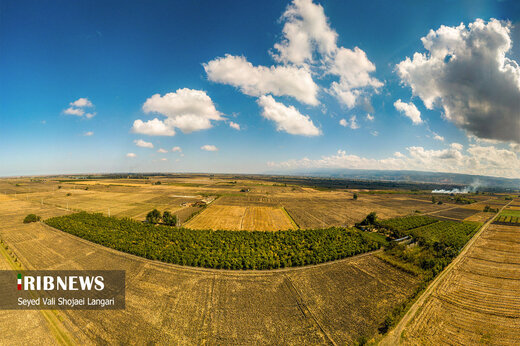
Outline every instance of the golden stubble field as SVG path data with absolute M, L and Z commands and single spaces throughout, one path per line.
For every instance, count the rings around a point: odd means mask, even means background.
M 372 254 L 368 254 L 315 266 L 269 271 L 223 271 L 184 267 L 147 260 L 96 245 L 49 227 L 41 223 L 22 224 L 23 217 L 31 211 L 45 218 L 68 212 L 49 205 L 41 207 L 38 203 L 4 196 L 0 201 L 0 236 L 27 269 L 121 269 L 126 271 L 127 284 L 126 309 L 121 311 L 57 311 L 63 324 L 59 327 L 67 332 L 73 341 L 83 344 L 116 343 L 142 344 L 146 342 L 164 344 L 352 344 L 364 336 L 373 336 L 392 307 L 406 299 L 418 285 L 418 279 L 385 263 Z M 24 344 L 24 324 L 13 325 L 10 312 L 0 312 L 0 330 L 12 329 L 8 334 L 0 333 L 0 344 Z M 15 312 L 34 326 L 31 336 L 44 342 L 53 335 L 47 331 L 49 324 L 32 312 Z
M 442 281 L 404 330 L 401 340 L 402 344 L 449 344 L 472 345 L 480 344 L 501 345 L 517 345 L 520 341 L 520 227 L 498 225 L 492 224 L 480 236 L 462 259 Z
M 336 190 L 318 190 L 313 188 L 236 178 L 202 176 L 182 177 L 177 178 L 165 177 L 155 177 L 151 179 L 135 179 L 61 180 L 57 178 L 49 179 L 0 179 L 0 193 L 7 193 L 14 196 L 18 199 L 57 207 L 72 211 L 100 212 L 106 215 L 144 220 L 147 213 L 155 207 L 162 212 L 167 210 L 177 215 L 184 226 L 196 229 L 218 229 L 271 231 L 301 228 L 324 228 L 334 226 L 351 226 L 360 221 L 369 213 L 375 211 L 381 219 L 406 215 L 417 211 L 430 214 L 445 212 L 458 206 L 452 203 L 432 204 L 430 194 L 384 193 L 364 193 L 360 191 Z M 479 203 L 470 210 L 459 207 L 465 218 L 485 207 Z M 191 205 L 197 202 L 208 202 L 205 209 Z M 353 199 L 353 193 L 358 193 L 358 200 Z M 482 199 L 490 197 L 477 196 Z M 450 211 L 447 216 L 454 214 Z M 161 182 L 160 185 L 151 184 Z

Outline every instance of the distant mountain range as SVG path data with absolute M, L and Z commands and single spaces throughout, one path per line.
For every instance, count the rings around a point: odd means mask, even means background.
M 299 176 L 314 177 L 363 180 L 382 181 L 405 182 L 430 183 L 445 185 L 457 185 L 466 187 L 468 192 L 492 190 L 520 191 L 520 179 L 514 179 L 477 175 L 414 171 L 371 170 L 347 169 L 324 169 L 322 170 L 271 172 L 267 174 L 278 174 Z

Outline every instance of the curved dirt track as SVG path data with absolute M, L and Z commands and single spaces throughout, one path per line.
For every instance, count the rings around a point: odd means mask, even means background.
M 371 254 L 363 255 L 315 266 L 272 271 L 221 271 L 177 266 L 144 259 L 99 246 L 51 228 L 40 223 L 24 225 L 21 221 L 31 208 L 38 209 L 29 202 L 10 199 L 0 202 L 0 236 L 10 247 L 27 269 L 121 269 L 126 271 L 126 309 L 117 311 L 59 311 L 64 325 L 77 343 L 123 343 L 142 344 L 146 342 L 166 344 L 352 344 L 364 335 L 372 335 L 394 305 L 404 300 L 417 285 L 417 279 L 390 266 Z M 51 208 L 36 210 L 44 218 L 66 212 Z M 10 343 L 0 335 L 0 343 Z

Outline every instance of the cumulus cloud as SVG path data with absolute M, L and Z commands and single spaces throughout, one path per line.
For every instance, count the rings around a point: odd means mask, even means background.
M 253 96 L 290 96 L 305 104 L 319 105 L 318 94 L 321 89 L 336 97 L 341 104 L 351 108 L 362 103 L 369 104 L 370 94 L 377 91 L 384 84 L 371 75 L 375 70 L 375 66 L 367 57 L 366 53 L 358 47 L 351 49 L 337 46 L 337 34 L 330 26 L 322 6 L 310 0 L 293 0 L 282 15 L 283 29 L 281 41 L 275 44 L 271 55 L 278 64 L 270 67 L 253 65 L 243 56 L 226 55 L 210 61 L 203 65 L 209 80 L 234 86 L 240 89 L 242 93 Z M 327 88 L 315 84 L 313 75 L 322 80 L 331 80 L 324 78 L 328 75 L 336 78 Z
M 90 131 L 88 131 L 84 133 L 84 136 L 90 136 L 94 135 L 94 132 Z
M 413 124 L 416 125 L 422 123 L 421 114 L 419 110 L 417 108 L 412 102 L 408 103 L 402 102 L 400 98 L 398 100 L 394 102 L 394 107 L 399 111 L 412 120 Z
M 372 122 L 373 120 L 374 122 L 375 117 L 369 114 L 367 114 L 366 117 L 367 120 Z
M 63 113 L 69 115 L 74 115 L 80 117 L 82 117 L 84 114 L 87 119 L 89 119 L 95 116 L 97 114 L 94 112 L 89 112 L 87 113 L 84 108 L 90 108 L 94 106 L 91 101 L 86 98 L 80 98 L 75 101 L 69 103 L 70 107 L 64 110 Z
M 212 121 L 217 121 L 224 120 L 221 114 L 216 108 L 211 98 L 207 95 L 205 91 L 182 88 L 173 93 L 168 93 L 163 96 L 156 94 L 146 100 L 143 106 L 144 113 L 157 113 L 167 118 L 160 120 L 158 118 L 145 122 L 139 119 L 133 123 L 132 132 L 157 136 L 174 136 L 176 127 L 185 133 L 207 129 L 213 126 Z
M 350 118 L 350 128 L 353 129 L 358 129 L 359 127 L 359 125 L 357 123 L 357 119 L 355 115 L 352 115 Z
M 70 115 L 83 116 L 85 112 L 85 111 L 81 109 L 70 107 L 63 111 L 65 115 L 66 114 Z
M 511 150 L 498 148 L 491 146 L 470 145 L 465 151 L 462 145 L 458 143 L 452 143 L 448 148 L 437 150 L 431 150 L 418 146 L 406 147 L 407 155 L 396 151 L 393 156 L 381 159 L 368 158 L 350 154 L 343 150 L 339 150 L 336 154 L 315 159 L 306 158 L 275 163 L 269 161 L 268 166 L 284 169 L 311 168 L 332 168 L 365 169 L 406 170 L 411 170 L 458 173 L 497 176 L 515 178 L 520 178 L 520 155 Z
M 354 115 L 353 114 L 348 122 L 346 119 L 341 119 L 339 122 L 340 125 L 344 127 L 349 127 L 352 129 L 358 129 L 359 127 L 359 125 L 357 123 L 357 117 Z
M 135 158 L 137 155 L 134 153 L 127 153 L 126 156 L 130 158 Z
M 182 152 L 182 151 L 181 147 L 177 146 L 176 146 L 171 149 L 173 153 L 174 152 Z
M 463 23 L 456 27 L 442 26 L 421 39 L 426 53 L 416 52 L 411 59 L 407 58 L 396 65 L 396 70 L 403 83 L 411 87 L 413 94 L 421 98 L 427 109 L 441 108 L 446 118 L 469 133 L 481 138 L 515 142 L 520 143 L 520 65 L 506 56 L 512 48 L 511 31 L 511 23 L 492 19 L 488 22 L 478 19 L 466 27 Z
M 273 66 L 269 67 L 261 66 L 254 66 L 244 57 L 234 56 L 227 54 L 225 57 L 217 58 L 203 65 L 209 80 L 224 84 L 228 84 L 239 88 L 244 94 L 252 96 L 259 96 L 267 94 L 271 94 L 277 96 L 291 96 L 303 103 L 314 105 L 318 105 L 317 95 L 318 91 L 318 87 L 314 82 L 308 69 L 291 66 Z
M 201 147 L 202 150 L 207 151 L 213 152 L 218 151 L 218 148 L 214 145 L 205 145 Z
M 70 103 L 71 106 L 76 107 L 82 108 L 83 107 L 92 107 L 93 105 L 91 101 L 86 98 L 79 98 L 79 99 L 75 101 Z
M 290 134 L 308 136 L 316 136 L 321 134 L 321 130 L 316 127 L 309 116 L 301 114 L 294 106 L 286 106 L 283 104 L 275 101 L 272 96 L 268 95 L 269 96 L 261 96 L 257 102 L 260 107 L 262 107 L 262 116 L 267 119 L 275 122 L 276 124 L 277 131 L 284 131 Z
M 167 153 L 168 151 L 162 148 L 161 148 L 157 150 L 157 152 L 162 153 Z
M 444 141 L 444 137 L 439 135 L 435 133 L 434 132 L 434 137 L 433 137 L 435 140 Z
M 153 136 L 175 136 L 175 131 L 173 127 L 169 127 L 162 121 L 155 117 L 154 119 L 144 122 L 142 120 L 138 119 L 134 121 L 131 131 L 136 133 Z
M 236 130 L 240 130 L 241 128 L 239 124 L 234 122 L 230 121 L 229 126 L 234 129 Z
M 154 148 L 153 144 L 151 142 L 147 142 L 141 139 L 137 139 L 139 140 L 134 140 L 134 142 L 137 146 L 145 148 Z
M 339 82 L 332 82 L 329 92 L 335 96 L 339 102 L 345 105 L 349 108 L 353 108 L 356 104 L 360 96 L 362 96 L 373 90 L 377 91 L 384 84 L 370 75 L 376 68 L 374 64 L 368 59 L 364 51 L 357 47 L 352 50 L 342 47 L 338 49 L 328 73 L 339 76 Z
M 279 62 L 301 65 L 313 62 L 313 51 L 316 50 L 326 56 L 330 55 L 337 49 L 336 45 L 337 33 L 330 28 L 322 6 L 318 4 L 314 4 L 311 0 L 295 0 L 287 8 L 282 17 L 285 22 L 283 29 L 283 40 L 273 46 L 277 52 L 272 55 Z

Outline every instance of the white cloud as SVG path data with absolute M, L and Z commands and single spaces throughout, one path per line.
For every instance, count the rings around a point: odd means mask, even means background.
M 162 148 L 161 148 L 157 150 L 157 152 L 162 153 L 167 153 L 168 151 Z
M 153 136 L 175 136 L 175 131 L 173 127 L 169 127 L 162 121 L 155 117 L 154 119 L 144 122 L 142 120 L 138 119 L 134 121 L 131 131 L 135 133 L 143 134 Z
M 94 106 L 91 102 L 91 101 L 86 98 L 80 98 L 75 101 L 68 104 L 71 106 L 63 111 L 64 114 L 73 115 L 81 117 L 82 117 L 84 114 L 87 119 L 89 119 L 95 116 L 97 114 L 95 112 L 91 112 L 87 113 L 85 112 L 84 108 L 89 108 Z
M 88 131 L 84 133 L 84 136 L 90 136 L 94 135 L 94 132 L 90 131 Z
M 245 57 L 229 55 L 215 59 L 203 65 L 209 80 L 238 87 L 244 94 L 255 96 L 273 95 L 278 96 L 291 96 L 303 103 L 319 106 L 318 92 L 324 89 L 316 84 L 312 77 L 316 76 L 321 79 L 327 75 L 338 77 L 325 91 L 336 97 L 340 103 L 351 109 L 362 101 L 368 105 L 370 94 L 377 91 L 384 84 L 371 75 L 377 67 L 367 58 L 366 52 L 356 46 L 353 50 L 337 46 L 337 34 L 330 26 L 322 6 L 309 0 L 293 0 L 284 13 L 281 19 L 284 23 L 282 40 L 274 45 L 274 50 L 269 53 L 279 65 L 273 66 L 253 66 Z
M 154 148 L 153 144 L 151 142 L 147 142 L 141 139 L 137 139 L 139 140 L 134 140 L 134 142 L 137 146 L 145 148 Z
M 359 127 L 359 125 L 357 123 L 357 119 L 355 115 L 353 115 L 349 118 L 351 119 L 348 121 L 345 119 L 341 119 L 339 122 L 340 125 L 344 127 L 349 127 L 352 129 L 358 129 Z
M 488 22 L 478 19 L 466 27 L 463 23 L 456 27 L 441 26 L 436 32 L 432 30 L 421 40 L 427 53 L 415 53 L 412 59 L 407 58 L 396 65 L 396 71 L 404 84 L 410 86 L 414 94 L 421 98 L 427 109 L 442 108 L 445 118 L 453 122 L 459 127 L 480 138 L 520 142 L 520 65 L 505 55 L 510 52 L 512 45 L 511 34 L 511 23 L 492 19 Z
M 375 131 L 371 131 L 370 134 L 375 137 L 377 137 L 379 134 L 379 132 L 374 130 Z
M 214 145 L 205 145 L 201 147 L 202 150 L 209 151 L 213 152 L 218 151 L 218 148 Z
M 368 59 L 364 51 L 357 47 L 352 50 L 342 47 L 338 49 L 328 73 L 339 76 L 339 82 L 332 82 L 329 92 L 337 98 L 339 102 L 345 105 L 349 108 L 353 108 L 356 104 L 359 97 L 373 90 L 376 91 L 384 84 L 370 75 L 376 69 L 374 64 Z
M 211 98 L 207 95 L 205 91 L 185 88 L 177 90 L 175 93 L 168 93 L 163 96 L 156 94 L 146 100 L 143 106 L 144 113 L 159 113 L 167 118 L 163 121 L 156 118 L 150 121 L 144 122 L 139 119 L 134 122 L 133 131 L 139 133 L 151 135 L 172 135 L 175 133 L 174 128 L 178 128 L 185 133 L 207 129 L 212 127 L 212 121 L 217 121 L 224 120 L 221 113 L 216 109 Z
M 240 130 L 241 129 L 239 124 L 232 121 L 230 121 L 229 124 L 230 127 L 236 130 Z
M 276 123 L 277 131 L 284 131 L 290 134 L 296 135 L 313 136 L 321 135 L 321 130 L 316 127 L 309 116 L 301 114 L 294 106 L 286 106 L 281 103 L 275 101 L 272 96 L 268 95 L 269 96 L 261 96 L 257 102 L 260 107 L 262 107 L 262 115 L 263 117 Z
M 350 118 L 350 128 L 353 129 L 358 129 L 359 127 L 359 125 L 357 123 L 357 119 L 355 115 L 352 115 Z
M 322 6 L 318 4 L 314 4 L 311 0 L 294 0 L 292 4 L 288 6 L 282 17 L 285 21 L 283 29 L 283 37 L 282 42 L 275 44 L 274 48 L 279 52 L 272 54 L 276 61 L 287 63 L 292 63 L 298 65 L 302 65 L 313 61 L 313 51 L 317 49 L 319 53 L 326 56 L 330 55 L 337 49 L 336 45 L 337 33 L 330 28 Z
M 244 57 L 234 56 L 227 54 L 225 57 L 217 58 L 203 65 L 209 80 L 238 87 L 244 94 L 252 96 L 259 96 L 267 94 L 272 94 L 276 96 L 291 96 L 304 103 L 314 105 L 318 105 L 317 94 L 319 89 L 312 79 L 310 71 L 306 69 L 293 66 L 270 66 L 272 67 L 259 66 L 255 67 Z
M 137 155 L 134 153 L 127 153 L 126 156 L 130 158 L 135 158 Z
M 412 102 L 408 103 L 402 102 L 400 98 L 398 100 L 394 102 L 394 107 L 399 111 L 405 115 L 412 120 L 413 124 L 416 125 L 422 123 L 421 114 L 419 110 L 417 108 Z
M 434 137 L 433 137 L 435 140 L 444 141 L 445 138 L 444 137 L 439 135 L 435 133 L 434 132 Z
M 86 98 L 79 98 L 79 99 L 75 101 L 70 103 L 71 106 L 76 107 L 82 108 L 83 107 L 93 107 L 93 105 L 90 100 L 89 100 Z
M 182 152 L 182 151 L 181 147 L 177 146 L 176 146 L 171 149 L 173 153 L 174 152 Z
M 84 115 L 84 110 L 77 108 L 69 107 L 63 111 L 64 114 L 80 116 L 80 117 Z
M 452 143 L 448 148 L 439 150 L 429 150 L 415 145 L 407 148 L 408 156 L 396 151 L 392 157 L 380 159 L 367 158 L 349 154 L 340 149 L 336 154 L 315 159 L 304 158 L 299 160 L 292 160 L 276 163 L 269 161 L 268 166 L 284 169 L 311 168 L 339 168 L 362 169 L 407 170 L 460 173 L 468 174 L 498 176 L 513 178 L 520 178 L 520 155 L 511 150 L 501 149 L 491 146 L 470 145 L 464 153 L 463 146 L 458 143 Z
M 373 120 L 374 122 L 375 117 L 369 114 L 367 114 L 366 117 L 367 120 L 372 122 Z
M 520 153 L 520 144 L 516 143 L 510 143 L 510 145 L 509 145 L 511 150 L 516 152 Z

